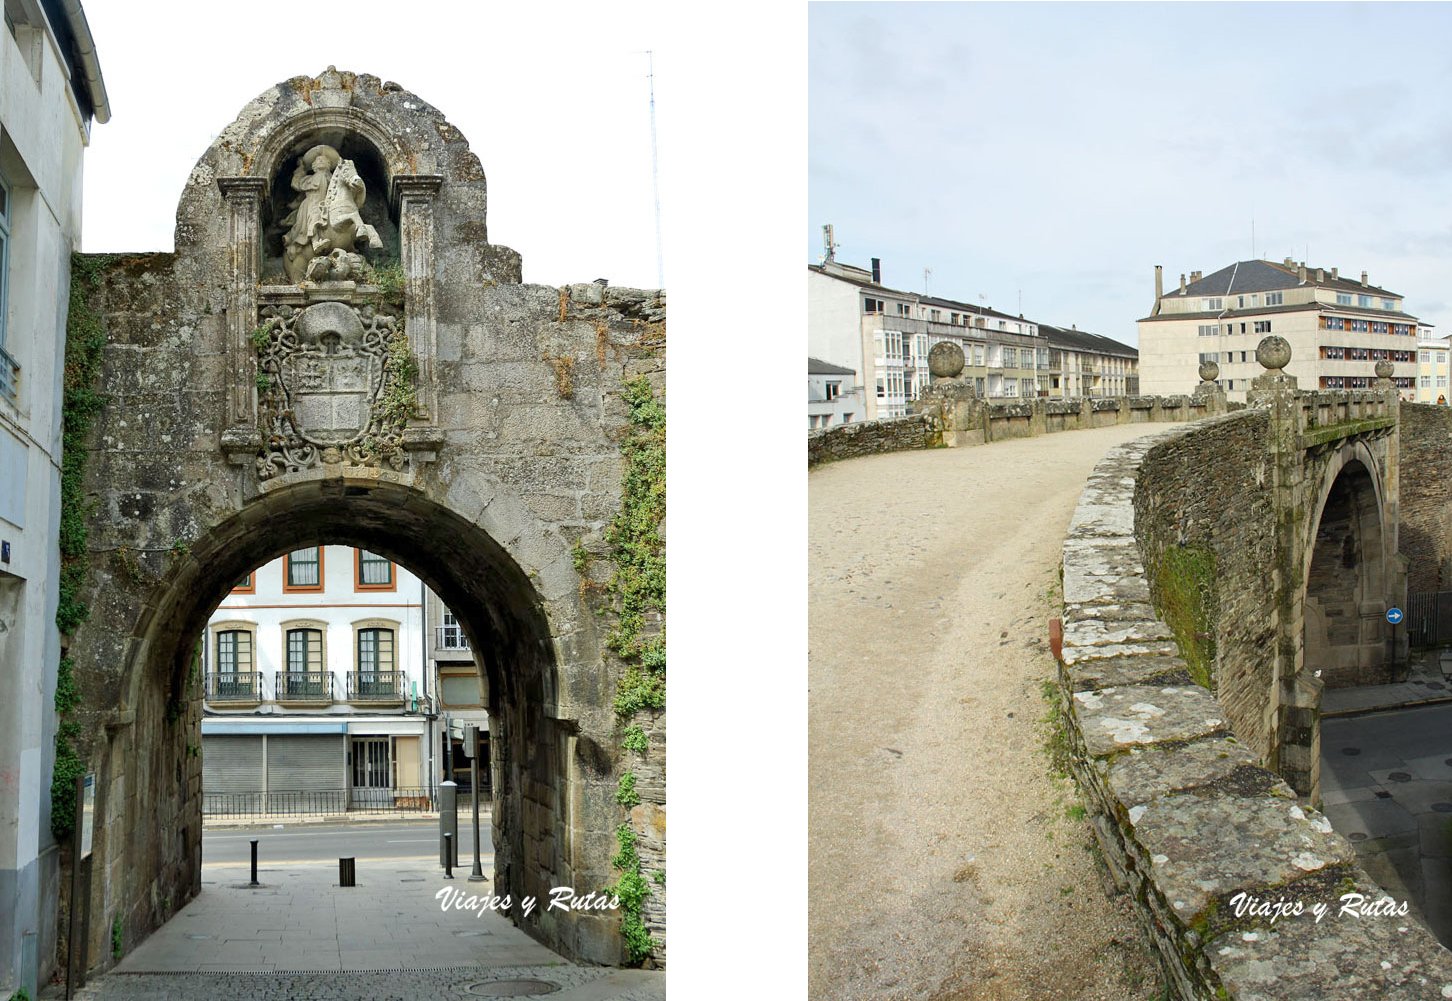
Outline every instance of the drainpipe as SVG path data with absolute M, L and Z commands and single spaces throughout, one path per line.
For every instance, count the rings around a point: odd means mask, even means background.
M 65 0 L 62 12 L 74 38 L 76 54 L 81 64 L 78 68 L 88 90 L 95 120 L 100 124 L 106 124 L 110 119 L 111 111 L 96 52 L 94 41 L 84 14 L 80 0 Z

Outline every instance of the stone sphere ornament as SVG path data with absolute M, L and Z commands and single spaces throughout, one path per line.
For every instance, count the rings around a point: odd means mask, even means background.
M 1375 373 L 1378 379 L 1390 379 L 1394 371 L 1394 365 L 1389 361 L 1384 359 L 1377 362 L 1375 366 Z
M 943 341 L 933 346 L 929 353 L 928 360 L 929 369 L 933 377 L 940 379 L 955 378 L 961 374 L 965 366 L 965 355 L 960 345 L 952 341 Z
M 1283 370 L 1291 359 L 1291 347 L 1285 339 L 1277 335 L 1269 335 L 1261 340 L 1256 350 L 1257 361 L 1266 369 L 1272 371 Z
M 1217 363 L 1210 361 L 1205 361 L 1200 364 L 1198 369 L 1199 375 L 1202 381 L 1208 383 L 1214 382 L 1219 376 L 1219 367 Z

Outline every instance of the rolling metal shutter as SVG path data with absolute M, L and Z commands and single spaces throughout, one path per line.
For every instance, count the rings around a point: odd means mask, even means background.
M 264 788 L 263 739 L 261 735 L 206 735 L 202 739 L 203 759 L 203 789 L 208 793 L 261 793 Z
M 269 791 L 347 791 L 343 734 L 300 735 L 296 734 L 274 734 L 267 737 L 267 774 Z

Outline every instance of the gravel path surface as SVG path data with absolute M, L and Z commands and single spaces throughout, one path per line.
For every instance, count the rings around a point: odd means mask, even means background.
M 1148 1001 L 1159 996 L 1159 977 L 1121 896 L 1110 896 L 1072 785 L 1049 775 L 1041 684 L 1055 672 L 1047 644 L 1047 618 L 1058 613 L 1058 566 L 1063 537 L 1085 478 L 1107 448 L 1162 427 L 1133 425 L 1055 434 L 980 447 L 874 456 L 826 466 L 809 474 L 809 974 L 812 998 Z

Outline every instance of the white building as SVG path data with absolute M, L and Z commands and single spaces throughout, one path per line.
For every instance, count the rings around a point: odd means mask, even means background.
M 58 849 L 51 831 L 50 798 L 57 719 L 53 704 L 61 641 L 56 627 L 63 370 L 71 253 L 80 243 L 82 159 L 93 121 L 106 123 L 111 114 L 95 50 L 80 4 L 5 0 L 5 29 L 0 31 L 0 674 L 5 686 L 0 705 L 0 869 L 0 998 L 23 986 L 32 998 L 55 964 Z
M 466 727 L 475 727 L 482 791 L 491 789 L 488 694 L 466 636 L 456 618 L 437 596 L 428 591 L 424 617 L 429 624 L 433 638 L 431 658 L 434 672 L 432 689 L 436 694 L 440 741 L 437 774 L 437 781 L 448 779 L 456 782 L 461 792 L 471 789 L 471 763 L 464 746 Z
M 1257 260 L 1237 262 L 1205 277 L 1196 271 L 1168 293 L 1163 291 L 1161 268 L 1155 269 L 1155 302 L 1150 315 L 1138 321 L 1141 387 L 1144 394 L 1163 395 L 1190 393 L 1199 381 L 1198 364 L 1210 360 L 1219 364 L 1219 382 L 1231 400 L 1244 402 L 1252 379 L 1264 371 L 1254 357 L 1259 340 L 1272 333 L 1288 341 L 1293 355 L 1286 370 L 1305 389 L 1365 389 L 1375 383 L 1375 363 L 1385 360 L 1393 363 L 1393 381 L 1408 399 L 1416 381 L 1418 319 L 1405 313 L 1401 295 L 1370 284 L 1366 271 L 1357 279 L 1340 276 L 1338 268 L 1313 268 L 1289 258 L 1279 263 Z
M 351 547 L 327 546 L 299 550 L 266 564 L 241 581 L 210 617 L 204 639 L 204 717 L 202 723 L 204 813 L 331 813 L 361 806 L 426 806 L 435 785 L 436 729 L 429 632 L 424 630 L 427 589 L 412 573 L 386 559 Z
M 1423 323 L 1419 327 L 1417 381 L 1414 398 L 1414 402 L 1447 404 L 1452 397 L 1452 392 L 1449 388 L 1449 351 L 1449 337 L 1438 338 L 1432 335 L 1432 325 Z
M 853 369 L 808 357 L 808 407 L 809 429 L 822 428 L 853 422 L 860 419 L 865 411 L 863 385 L 856 383 Z

